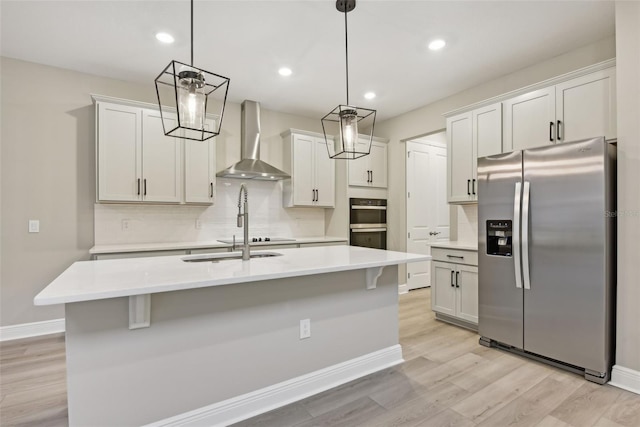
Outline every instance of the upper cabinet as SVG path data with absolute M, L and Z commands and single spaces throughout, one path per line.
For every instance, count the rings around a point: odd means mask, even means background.
M 335 206 L 335 160 L 329 158 L 324 135 L 303 131 L 292 130 L 282 133 L 283 144 L 284 170 L 290 174 L 291 178 L 283 181 L 283 202 L 285 207 L 314 207 L 331 208 Z
M 500 153 L 502 149 L 502 103 L 498 103 L 447 118 L 448 202 L 453 203 L 471 203 L 477 201 L 477 173 L 476 168 L 477 158 Z
M 118 103 L 113 100 L 94 97 L 96 103 L 97 167 L 97 201 L 104 202 L 182 203 L 212 204 L 214 200 L 215 182 L 215 146 L 213 140 L 203 141 L 187 141 L 164 135 L 161 117 L 159 111 L 150 107 L 136 106 L 136 102 L 124 101 Z M 213 120 L 208 118 L 208 125 L 213 126 Z M 169 116 L 169 121 L 177 118 Z
M 566 81 L 553 86 L 534 91 L 505 101 L 504 126 L 505 152 L 524 149 L 599 136 L 604 136 L 608 140 L 616 137 L 616 115 L 615 68 L 610 68 Z
M 487 101 L 447 114 L 448 196 L 449 203 L 477 203 L 477 158 L 502 153 L 600 136 L 604 136 L 607 140 L 616 139 L 616 90 L 614 61 L 607 61 L 493 99 L 494 103 Z
M 348 185 L 353 186 L 387 188 L 387 145 L 386 140 L 379 139 L 374 137 L 369 154 L 360 158 L 353 160 L 346 160 L 348 165 Z M 367 137 L 360 137 L 359 140 L 363 145 L 367 143 Z

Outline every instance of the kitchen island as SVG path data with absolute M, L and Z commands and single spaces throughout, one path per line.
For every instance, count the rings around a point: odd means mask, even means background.
M 177 256 L 76 262 L 34 298 L 35 305 L 65 304 L 68 402 L 70 425 L 224 425 L 241 420 L 399 363 L 403 361 L 398 339 L 398 264 L 429 260 L 428 256 L 347 246 L 276 250 L 279 256 L 239 260 L 187 262 L 204 256 Z M 311 327 L 301 327 L 307 318 Z

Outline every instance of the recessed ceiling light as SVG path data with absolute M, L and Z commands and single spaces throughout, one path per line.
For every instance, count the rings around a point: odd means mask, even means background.
M 438 39 L 431 41 L 428 46 L 430 50 L 439 50 L 443 48 L 446 44 L 447 43 L 443 40 L 441 39 Z
M 167 33 L 163 32 L 160 32 L 155 35 L 156 39 L 163 43 L 169 44 L 173 43 L 175 39 L 174 38 L 173 36 Z
M 291 69 L 286 67 L 283 67 L 278 70 L 278 71 L 281 76 L 289 76 L 292 74 L 292 70 Z
M 376 96 L 377 95 L 373 92 L 368 92 L 364 94 L 364 97 L 369 100 L 371 100 L 375 98 Z

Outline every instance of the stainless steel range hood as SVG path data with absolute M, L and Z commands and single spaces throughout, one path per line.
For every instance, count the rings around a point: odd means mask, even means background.
M 217 173 L 217 177 L 245 179 L 276 180 L 290 178 L 290 175 L 282 171 L 259 159 L 260 155 L 260 104 L 254 101 L 246 100 L 241 104 L 241 160 L 229 167 Z

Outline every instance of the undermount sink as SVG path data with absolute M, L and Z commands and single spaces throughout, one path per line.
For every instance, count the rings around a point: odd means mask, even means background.
M 182 261 L 187 262 L 217 262 L 227 260 L 238 260 L 242 259 L 242 253 L 217 253 L 215 254 L 207 254 L 190 256 L 182 258 Z M 273 252 L 255 252 L 250 254 L 250 258 L 264 258 L 268 257 L 281 256 L 281 253 Z

